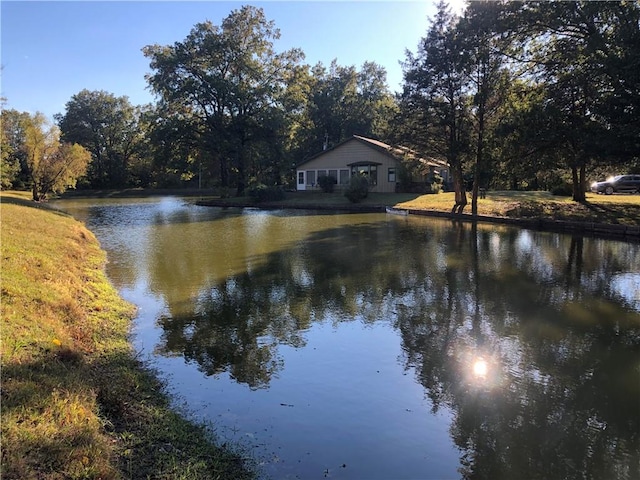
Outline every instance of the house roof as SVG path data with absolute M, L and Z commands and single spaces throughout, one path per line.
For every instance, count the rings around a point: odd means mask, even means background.
M 393 146 L 377 140 L 357 135 L 353 136 L 328 149 L 313 155 L 300 163 L 298 167 L 327 153 L 338 148 L 348 142 L 355 140 L 379 151 L 397 160 L 403 160 L 408 158 L 417 160 L 426 166 L 431 167 L 448 167 L 447 162 L 433 157 L 428 157 L 422 156 L 417 152 L 407 147 L 399 146 Z

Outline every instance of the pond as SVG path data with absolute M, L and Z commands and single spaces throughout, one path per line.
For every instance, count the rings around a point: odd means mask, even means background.
M 405 479 L 504 478 L 640 478 L 640 244 L 411 216 L 199 207 L 179 198 L 60 201 L 56 205 L 88 224 L 108 254 L 107 274 L 124 297 L 139 307 L 133 333 L 134 345 L 165 378 L 178 403 L 199 420 L 213 421 L 220 441 L 239 444 L 249 452 L 267 478 Z

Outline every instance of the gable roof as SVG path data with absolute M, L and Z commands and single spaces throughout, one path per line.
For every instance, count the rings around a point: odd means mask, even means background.
M 353 136 L 326 150 L 320 152 L 304 160 L 296 166 L 299 167 L 310 161 L 338 148 L 348 142 L 355 140 L 383 153 L 398 161 L 402 161 L 406 159 L 417 160 L 425 166 L 444 168 L 448 167 L 448 162 L 432 157 L 424 157 L 419 155 L 419 153 L 407 147 L 399 146 L 392 146 L 381 141 L 357 135 Z

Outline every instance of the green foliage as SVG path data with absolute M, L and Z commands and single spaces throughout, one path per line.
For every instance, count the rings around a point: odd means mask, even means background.
M 637 74 L 640 63 L 640 4 L 636 2 L 541 2 L 534 5 L 514 5 L 504 9 L 505 29 L 522 44 L 526 41 L 530 48 L 518 55 L 533 67 L 539 80 L 535 86 L 544 93 L 540 106 L 542 122 L 536 126 L 528 124 L 530 129 L 536 131 L 538 137 L 531 147 L 544 155 L 549 155 L 554 164 L 561 165 L 571 174 L 574 200 L 584 200 L 585 194 L 582 187 L 586 182 L 586 172 L 599 164 L 626 163 L 636 156 L 640 148 L 640 118 L 638 108 L 627 108 L 640 102 L 640 79 Z
M 418 128 L 425 142 L 427 151 L 438 151 L 446 158 L 450 165 L 455 194 L 455 205 L 462 208 L 467 202 L 463 179 L 463 163 L 471 145 L 470 131 L 471 117 L 468 75 L 470 52 L 465 50 L 461 32 L 458 29 L 458 18 L 452 14 L 446 3 L 440 1 L 436 16 L 418 47 L 417 55 L 407 54 L 403 103 L 410 112 L 409 116 L 417 119 L 414 125 Z
M 139 113 L 130 103 L 126 96 L 119 97 L 104 91 L 90 91 L 85 89 L 74 95 L 66 105 L 65 115 L 57 115 L 56 119 L 61 130 L 62 140 L 71 143 L 78 143 L 91 152 L 92 161 L 87 174 L 87 179 L 92 188 L 120 188 L 131 184 L 131 166 L 137 154 L 140 153 L 139 144 L 142 140 L 143 136 L 139 129 Z M 139 178 L 145 177 L 138 164 L 135 171 Z
M 251 6 L 244 6 L 227 16 L 219 27 L 208 21 L 196 24 L 184 41 L 169 46 L 149 45 L 142 49 L 154 72 L 147 77 L 151 87 L 167 107 L 178 114 L 173 121 L 184 122 L 195 130 L 198 149 L 210 165 L 205 165 L 206 170 L 217 172 L 222 188 L 236 183 L 240 195 L 248 178 L 260 176 L 256 170 L 261 169 L 279 153 L 273 149 L 274 139 L 282 135 L 283 116 L 282 111 L 287 83 L 302 57 L 301 51 L 294 49 L 277 54 L 272 45 L 280 36 L 272 21 L 267 20 L 262 9 Z
M 384 137 L 389 128 L 388 119 L 392 117 L 396 107 L 391 94 L 386 84 L 386 73 L 383 67 L 373 62 L 365 62 L 359 72 L 354 66 L 339 66 L 334 59 L 327 68 L 320 62 L 312 68 L 311 74 L 308 103 L 306 114 L 309 120 L 308 149 L 314 152 L 320 151 L 325 143 L 328 147 L 334 146 L 354 134 L 377 137 Z
M 286 195 L 284 191 L 281 187 L 277 186 L 269 186 L 259 183 L 250 186 L 247 190 L 247 194 L 257 203 L 276 201 L 284 200 Z
M 24 149 L 25 137 L 25 132 L 24 127 L 25 123 L 30 117 L 29 113 L 19 112 L 13 109 L 3 109 L 0 113 L 0 133 L 1 137 L 0 154 L 0 172 L 2 180 L 2 189 L 17 188 L 22 188 L 29 183 L 29 173 L 26 160 L 26 153 Z
M 75 187 L 77 179 L 86 173 L 91 157 L 90 153 L 78 144 L 60 143 L 59 138 L 59 129 L 49 124 L 42 114 L 36 113 L 35 115 L 26 117 L 23 124 L 25 134 L 23 148 L 25 152 L 27 165 L 31 178 L 33 198 L 36 201 L 41 201 L 46 199 L 49 193 L 62 193 L 68 188 Z
M 443 179 L 441 175 L 437 172 L 433 171 L 427 175 L 427 193 L 431 193 L 436 194 L 443 192 Z
M 10 146 L 5 140 L 3 135 L 0 147 L 0 189 L 9 189 L 13 187 L 13 184 L 17 177 L 20 170 L 20 164 L 18 158 L 14 155 Z
M 404 192 L 409 192 L 411 188 L 412 184 L 413 173 L 415 170 L 415 165 L 408 161 L 398 162 L 396 173 L 397 173 L 398 187 L 399 191 Z
M 337 182 L 336 178 L 332 176 L 323 175 L 319 177 L 317 181 L 319 185 L 323 192 L 328 193 L 332 193 Z
M 394 99 L 388 88 L 384 68 L 370 61 L 359 67 L 330 64 L 305 65 L 299 48 L 279 53 L 274 49 L 280 33 L 260 8 L 246 6 L 231 12 L 218 26 L 208 21 L 196 24 L 184 40 L 168 45 L 148 45 L 143 49 L 152 69 L 147 82 L 160 99 L 153 107 L 135 108 L 124 98 L 102 91 L 82 90 L 67 103 L 65 114 L 57 116 L 63 141 L 81 144 L 93 156 L 85 179 L 90 187 L 154 186 L 175 187 L 198 184 L 211 187 L 237 188 L 236 196 L 253 180 L 266 184 L 294 182 L 292 166 L 301 159 L 335 145 L 355 133 L 406 146 L 449 160 L 457 204 L 466 202 L 464 178 L 472 178 L 486 188 L 547 189 L 552 185 L 549 172 L 558 170 L 575 185 L 585 185 L 587 176 L 605 167 L 614 171 L 637 164 L 640 145 L 640 87 L 640 2 L 470 2 L 463 17 L 455 16 L 443 1 L 414 54 L 406 54 L 403 94 Z M 2 109 L 1 188 L 27 186 L 30 181 L 20 117 L 27 114 Z M 400 190 L 411 190 L 413 172 L 397 170 Z M 581 199 L 583 189 L 573 188 Z M 429 191 L 439 188 L 429 181 Z
M 452 16 L 445 3 L 440 2 L 437 14 L 420 43 L 416 55 L 408 54 L 405 64 L 405 89 L 399 103 L 403 114 L 396 119 L 395 142 L 415 145 L 419 150 L 442 153 L 451 163 L 455 191 L 460 191 L 457 181 L 467 175 L 479 182 L 482 177 L 496 186 L 512 188 L 541 188 L 540 181 L 548 170 L 560 167 L 572 182 L 575 200 L 583 200 L 587 173 L 600 165 L 628 164 L 635 161 L 640 147 L 639 109 L 631 107 L 640 103 L 640 78 L 637 73 L 640 62 L 640 2 L 526 2 L 470 2 L 463 17 Z
M 10 140 L 11 134 L 11 123 L 9 117 L 4 108 L 0 112 L 0 189 L 11 189 L 20 171 L 20 165 L 19 160 L 16 156 Z M 0 102 L 4 104 L 4 99 L 0 98 Z
M 349 186 L 346 190 L 344 195 L 348 198 L 350 202 L 354 203 L 358 203 L 367 197 L 369 192 L 369 183 L 365 175 L 353 175 L 350 180 Z

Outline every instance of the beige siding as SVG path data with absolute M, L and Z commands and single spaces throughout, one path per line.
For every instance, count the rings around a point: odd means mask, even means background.
M 338 170 L 350 168 L 347 165 L 358 162 L 370 162 L 378 164 L 377 167 L 377 185 L 371 186 L 370 191 L 375 192 L 390 193 L 395 191 L 395 182 L 388 182 L 388 174 L 389 168 L 396 168 L 396 182 L 397 180 L 397 163 L 395 159 L 388 155 L 374 148 L 354 139 L 322 154 L 299 167 L 298 172 L 304 171 L 306 173 L 310 171 L 327 170 Z

